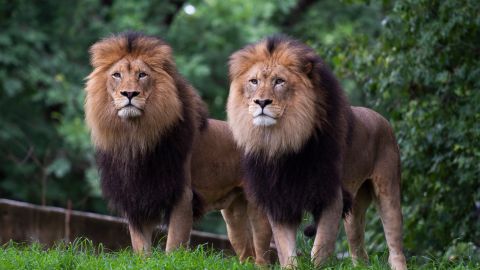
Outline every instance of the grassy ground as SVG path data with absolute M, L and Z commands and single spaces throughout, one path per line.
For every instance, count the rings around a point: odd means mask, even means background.
M 217 251 L 208 250 L 202 246 L 192 250 L 182 250 L 166 255 L 161 251 L 155 250 L 149 258 L 135 255 L 129 250 L 117 252 L 105 252 L 101 246 L 95 248 L 90 242 L 83 240 L 69 245 L 62 245 L 46 250 L 39 245 L 22 246 L 15 244 L 8 244 L 0 248 L 0 269 L 26 269 L 30 270 L 39 269 L 83 269 L 87 270 L 96 269 L 208 269 L 216 270 L 231 269 L 256 269 L 252 263 L 241 263 L 234 257 L 229 257 Z M 409 259 L 409 269 L 480 269 L 480 262 L 457 261 L 453 262 L 445 260 L 428 259 L 423 257 Z M 348 258 L 333 261 L 324 268 L 326 269 L 389 269 L 387 264 L 385 255 L 372 255 L 370 265 L 354 267 Z M 299 269 L 314 269 L 307 257 L 299 257 Z M 272 269 L 281 269 L 276 264 Z

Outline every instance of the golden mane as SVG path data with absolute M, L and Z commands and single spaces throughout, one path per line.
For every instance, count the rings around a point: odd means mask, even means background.
M 85 111 L 87 124 L 91 131 L 92 141 L 97 149 L 122 155 L 129 154 L 143 153 L 152 148 L 160 139 L 164 133 L 182 118 L 182 104 L 178 92 L 178 76 L 173 59 L 171 48 L 161 40 L 156 38 L 133 33 L 128 33 L 108 37 L 94 44 L 90 49 L 91 63 L 94 69 L 87 77 Z M 141 60 L 153 70 L 151 76 L 154 80 L 154 89 L 147 102 L 143 115 L 135 119 L 126 121 L 118 117 L 107 89 L 107 83 L 109 68 L 122 59 L 135 60 Z M 183 91 L 192 96 L 190 91 Z M 191 87 L 186 84 L 182 87 Z
M 332 123 L 335 119 L 330 119 L 327 113 L 330 109 L 334 112 L 343 111 L 347 104 L 337 84 L 335 79 L 326 66 L 316 54 L 314 50 L 295 40 L 281 37 L 276 37 L 263 40 L 255 44 L 249 45 L 233 54 L 229 60 L 231 87 L 227 107 L 228 119 L 236 141 L 247 153 L 262 153 L 271 158 L 285 153 L 298 152 L 310 137 L 314 136 L 315 130 L 322 130 L 326 132 L 338 133 L 331 129 L 333 124 L 338 125 L 338 131 L 343 132 L 345 128 L 345 120 L 341 117 L 341 122 Z M 252 124 L 252 119 L 248 112 L 248 100 L 244 97 L 246 76 L 253 68 L 269 68 L 283 65 L 289 73 L 290 88 L 294 91 L 284 105 L 285 109 L 284 116 L 280 119 L 278 124 L 270 127 L 259 127 Z M 333 103 L 338 102 L 339 107 L 335 109 L 336 104 L 329 103 L 333 97 Z

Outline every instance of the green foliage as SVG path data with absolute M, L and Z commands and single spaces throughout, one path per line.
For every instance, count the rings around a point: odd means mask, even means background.
M 478 12 L 480 5 L 478 1 L 396 1 L 392 11 L 383 20 L 382 34 L 377 45 L 361 48 L 356 70 L 362 83 L 357 83 L 367 95 L 366 104 L 384 113 L 394 126 L 401 149 L 403 166 L 403 191 L 405 223 L 405 244 L 408 250 L 416 253 L 427 251 L 444 251 L 446 247 L 462 242 L 471 242 L 480 240 L 480 221 L 475 212 L 475 203 L 480 200 L 480 187 L 478 183 L 480 148 L 480 116 L 477 105 L 480 100 L 480 84 L 478 80 L 480 69 L 477 43 L 480 39 Z M 365 49 L 371 53 L 364 55 Z
M 82 79 L 88 71 L 86 52 L 70 47 L 87 47 L 91 40 L 87 39 L 77 40 L 77 35 L 88 34 L 88 29 L 84 29 L 80 23 L 65 24 L 65 20 L 59 20 L 58 12 L 68 17 L 80 16 L 83 22 L 90 11 L 80 5 L 75 9 L 71 9 L 71 3 L 44 2 L 34 5 L 27 1 L 1 3 L 0 11 L 2 32 L 0 36 L 0 106 L 1 110 L 0 123 L 2 127 L 0 132 L 1 188 L 0 195 L 37 202 L 54 202 L 62 204 L 71 198 L 78 202 L 89 193 L 89 188 L 83 181 L 84 170 L 89 166 L 88 161 L 91 156 L 91 148 L 83 121 L 83 92 Z M 88 5 L 91 9 L 96 6 Z
M 370 87 L 370 93 L 374 98 L 371 104 L 381 104 L 383 111 L 395 112 L 392 117 L 401 147 L 404 170 L 404 194 L 406 222 L 406 230 L 413 232 L 406 235 L 406 245 L 417 250 L 440 250 L 459 241 L 472 241 L 480 239 L 480 223 L 478 215 L 475 215 L 475 202 L 480 201 L 480 186 L 478 182 L 480 153 L 480 115 L 477 105 L 480 101 L 480 61 L 477 43 L 480 39 L 480 20 L 478 16 L 480 5 L 479 1 L 402 1 L 395 5 L 393 13 L 387 19 L 382 51 L 377 60 L 382 69 L 377 71 L 378 77 Z M 427 235 L 429 241 L 419 242 L 418 237 Z
M 229 55 L 246 44 L 276 32 L 284 32 L 308 43 L 330 64 L 348 93 L 353 104 L 366 105 L 382 113 L 393 125 L 400 145 L 403 165 L 403 198 L 405 247 L 410 254 L 430 254 L 457 257 L 469 250 L 478 253 L 480 234 L 480 218 L 474 204 L 480 202 L 479 174 L 480 139 L 480 81 L 479 45 L 480 37 L 480 2 L 472 0 L 417 1 L 409 0 L 383 1 L 345 0 L 310 1 L 198 0 L 188 2 L 195 8 L 187 13 L 185 1 L 102 1 L 98 0 L 72 1 L 0 1 L 0 150 L 0 196 L 40 203 L 65 206 L 70 199 L 74 208 L 105 212 L 106 208 L 101 196 L 90 139 L 83 120 L 84 78 L 91 71 L 88 62 L 88 47 L 101 37 L 117 32 L 135 30 L 162 37 L 173 46 L 179 70 L 199 91 L 208 104 L 213 117 L 222 119 L 228 90 L 227 64 Z M 369 211 L 369 223 L 367 227 L 367 244 L 376 251 L 385 247 L 379 219 Z M 212 226 L 209 220 L 200 227 L 221 230 L 224 226 Z

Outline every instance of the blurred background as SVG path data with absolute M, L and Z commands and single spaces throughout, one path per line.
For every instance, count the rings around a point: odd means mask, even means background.
M 84 79 L 90 71 L 88 49 L 96 40 L 113 33 L 134 30 L 161 37 L 173 46 L 178 69 L 197 88 L 209 106 L 211 118 L 225 119 L 225 103 L 228 92 L 227 61 L 230 54 L 243 46 L 271 34 L 284 33 L 301 40 L 316 49 L 334 71 L 354 105 L 368 106 L 383 114 L 393 125 L 401 150 L 403 166 L 402 186 L 405 248 L 409 255 L 461 256 L 472 251 L 479 256 L 480 230 L 480 0 L 456 0 L 341 1 L 335 0 L 314 1 L 304 0 L 265 1 L 247 0 L 164 1 L 156 0 L 12 1 L 0 0 L 0 197 L 63 207 L 71 200 L 73 209 L 109 213 L 102 198 L 90 140 L 84 122 Z M 367 242 L 369 250 L 384 251 L 385 245 L 380 222 L 371 207 L 367 227 Z M 225 229 L 218 213 L 208 215 L 197 227 L 203 230 L 223 233 Z

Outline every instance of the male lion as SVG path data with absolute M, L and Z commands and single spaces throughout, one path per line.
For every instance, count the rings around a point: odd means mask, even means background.
M 287 37 L 275 36 L 245 47 L 232 55 L 229 63 L 231 84 L 227 107 L 228 119 L 235 141 L 244 151 L 244 163 L 246 171 L 246 192 L 266 212 L 271 224 L 281 266 L 295 265 L 295 235 L 304 211 L 310 211 L 315 218 L 317 231 L 311 255 L 316 265 L 320 265 L 332 254 L 342 212 L 342 185 L 353 197 L 353 206 L 351 214 L 347 216 L 344 223 L 349 242 L 351 255 L 354 260 L 367 259 L 364 243 L 365 210 L 373 198 L 377 202 L 390 253 L 389 262 L 394 269 L 407 269 L 402 249 L 402 217 L 400 203 L 400 163 L 398 147 L 392 130 L 387 121 L 377 113 L 366 108 L 350 107 L 335 77 L 324 63 L 310 47 Z
M 162 221 L 168 224 L 166 251 L 169 252 L 188 243 L 194 216 L 213 209 L 222 209 L 231 242 L 240 259 L 256 257 L 256 263 L 266 263 L 265 253 L 269 247 L 269 223 L 259 217 L 255 207 L 248 205 L 243 193 L 240 165 L 241 153 L 237 150 L 227 123 L 220 121 L 206 119 L 206 109 L 198 94 L 177 72 L 170 47 L 159 39 L 136 33 L 126 33 L 103 39 L 92 46 L 90 51 L 93 71 L 87 78 L 85 108 L 87 125 L 91 130 L 91 137 L 96 149 L 97 163 L 101 176 L 102 191 L 112 207 L 125 216 L 128 222 L 133 248 L 136 252 L 150 252 L 152 232 L 157 224 Z M 268 231 L 265 235 L 255 236 L 255 242 L 251 235 L 252 227 L 258 231 Z

